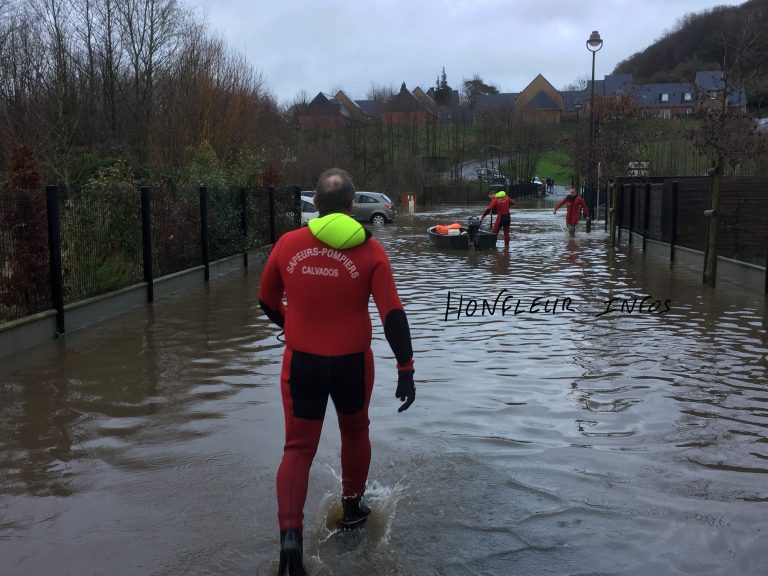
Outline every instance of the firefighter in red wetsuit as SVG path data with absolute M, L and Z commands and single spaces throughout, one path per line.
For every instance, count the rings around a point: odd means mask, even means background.
M 582 209 L 588 223 L 590 219 L 589 211 L 586 203 L 581 196 L 578 195 L 578 190 L 574 187 L 572 187 L 569 194 L 560 201 L 553 209 L 553 214 L 556 214 L 558 209 L 567 203 L 566 218 L 566 222 L 570 236 L 575 236 L 575 230 L 580 218 Z
M 347 171 L 333 168 L 321 174 L 314 198 L 320 217 L 309 221 L 308 226 L 284 234 L 276 243 L 264 267 L 259 290 L 260 305 L 270 319 L 284 329 L 286 345 L 283 358 L 281 382 L 286 438 L 282 460 L 277 473 L 278 518 L 281 536 L 280 575 L 304 575 L 302 548 L 303 510 L 307 493 L 310 468 L 317 449 L 329 395 L 334 404 L 341 433 L 342 503 L 341 527 L 348 529 L 363 524 L 371 510 L 362 500 L 371 460 L 368 411 L 374 379 L 374 367 L 371 347 L 372 330 L 368 304 L 372 294 L 383 324 L 385 335 L 397 361 L 398 383 L 395 395 L 403 402 L 398 411 L 406 410 L 415 400 L 413 357 L 409 325 L 397 292 L 387 255 L 381 245 L 350 215 L 356 189 Z
M 505 245 L 509 245 L 509 237 L 511 220 L 510 209 L 515 205 L 514 200 L 506 195 L 505 191 L 499 191 L 492 200 L 481 216 L 481 222 L 487 215 L 493 211 L 497 214 L 497 218 L 493 224 L 493 233 L 498 234 L 500 228 L 503 228 L 504 234 L 504 241 Z

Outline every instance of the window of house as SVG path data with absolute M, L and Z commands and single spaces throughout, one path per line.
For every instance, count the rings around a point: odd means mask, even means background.
M 684 92 L 686 93 L 683 93 L 683 101 L 688 102 L 688 101 L 692 101 L 692 93 L 688 92 Z
M 718 96 L 718 92 L 716 91 L 710 91 L 709 94 L 709 98 L 712 100 L 716 100 Z
M 663 102 L 668 102 L 669 100 L 669 94 L 667 93 L 664 93 L 660 94 L 660 101 Z

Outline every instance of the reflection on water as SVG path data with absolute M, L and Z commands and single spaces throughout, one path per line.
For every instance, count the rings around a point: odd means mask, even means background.
M 489 252 L 452 252 L 433 248 L 424 232 L 429 225 L 465 220 L 482 207 L 452 207 L 401 217 L 398 224 L 374 229 L 389 253 L 414 336 L 418 398 L 408 413 L 396 414 L 393 359 L 376 321 L 377 386 L 371 408 L 373 450 L 371 493 L 377 506 L 369 528 L 357 535 L 339 535 L 331 528 L 338 509 L 338 432 L 329 418 L 313 470 L 305 521 L 307 557 L 314 574 L 426 575 L 507 574 L 764 574 L 768 492 L 768 365 L 764 295 L 734 287 L 715 291 L 701 285 L 698 274 L 634 252 L 608 252 L 602 230 L 568 239 L 550 210 L 519 210 L 513 214 L 512 245 Z M 0 574 L 274 574 L 277 545 L 274 476 L 282 448 L 282 414 L 277 383 L 283 346 L 257 306 L 258 271 L 236 273 L 81 332 L 1 361 L 0 379 Z

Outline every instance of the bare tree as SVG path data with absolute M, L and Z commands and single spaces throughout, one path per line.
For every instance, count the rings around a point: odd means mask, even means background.
M 96 107 L 98 102 L 97 93 L 98 89 L 97 85 L 98 79 L 95 46 L 95 30 L 96 22 L 94 12 L 96 0 L 70 0 L 73 8 L 73 31 L 79 42 L 78 51 L 84 53 L 76 55 L 74 63 L 79 69 L 80 80 L 78 84 L 78 90 L 81 94 L 80 98 L 85 109 L 90 111 L 92 116 L 100 114 Z M 86 128 L 88 140 L 93 144 L 98 128 L 98 121 L 92 117 Z
M 595 158 L 600 160 L 605 181 L 613 180 L 626 174 L 628 164 L 650 139 L 646 135 L 647 121 L 642 121 L 642 111 L 631 95 L 626 94 L 611 98 L 597 98 L 595 105 L 595 114 L 597 129 L 595 137 Z M 586 138 L 586 129 L 580 133 L 579 149 L 575 152 L 579 161 L 583 163 Z M 615 233 L 616 214 L 615 209 L 611 215 L 611 247 Z M 606 211 L 609 203 L 615 208 L 617 200 L 615 187 L 609 202 L 606 198 Z M 587 164 L 581 164 L 584 169 Z
M 155 76 L 158 70 L 170 61 L 178 45 L 178 33 L 183 15 L 176 0 L 119 0 L 115 6 L 119 20 L 122 39 L 127 53 L 131 79 L 131 98 L 126 98 L 125 103 L 131 109 L 135 127 L 137 149 L 143 158 L 148 140 L 148 127 L 152 117 L 152 105 Z
M 97 35 L 95 40 L 97 47 L 97 58 L 102 81 L 102 99 L 106 108 L 106 117 L 111 134 L 115 136 L 118 129 L 117 105 L 120 88 L 118 82 L 123 57 L 116 5 L 117 0 L 98 0 L 92 13 L 97 22 Z
M 239 174 L 252 173 L 264 157 L 281 165 L 281 150 L 288 150 L 290 135 L 261 76 L 243 56 L 228 49 L 223 39 L 214 37 L 174 0 L 0 0 L 0 160 L 6 160 L 17 143 L 29 143 L 41 160 L 47 178 L 58 177 L 65 183 L 86 180 L 107 156 L 116 156 L 171 177 L 180 173 L 190 150 L 207 140 L 221 162 L 238 162 Z M 83 177 L 74 178 L 72 169 Z

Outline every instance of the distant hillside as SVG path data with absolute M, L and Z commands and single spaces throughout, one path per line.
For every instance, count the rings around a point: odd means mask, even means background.
M 741 77 L 747 90 L 748 104 L 752 109 L 762 112 L 768 111 L 768 0 L 750 0 L 739 6 L 722 6 L 694 14 L 688 14 L 678 22 L 674 29 L 643 51 L 633 55 L 616 66 L 614 73 L 632 74 L 634 80 L 639 83 L 692 82 L 697 71 L 725 69 L 733 79 Z

